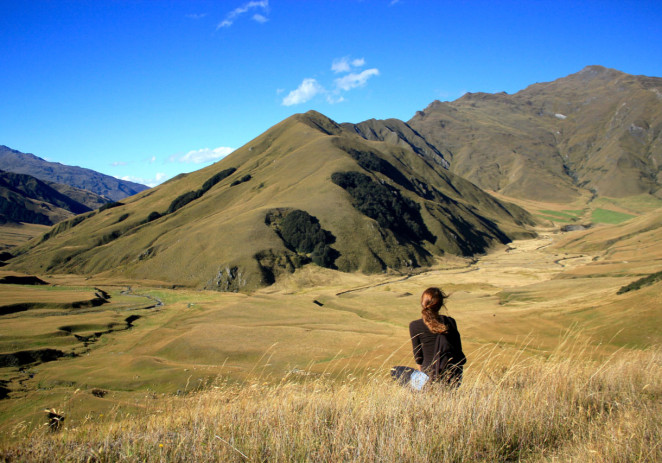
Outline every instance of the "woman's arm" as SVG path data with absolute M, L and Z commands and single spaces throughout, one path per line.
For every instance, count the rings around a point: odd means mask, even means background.
M 419 369 L 423 363 L 424 359 L 423 346 L 418 335 L 412 338 L 413 350 L 414 359 L 417 364 Z

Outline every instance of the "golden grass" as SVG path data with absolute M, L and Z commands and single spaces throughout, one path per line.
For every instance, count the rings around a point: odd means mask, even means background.
M 54 300 L 77 288 L 86 293 L 99 286 L 113 295 L 110 304 L 80 312 L 47 314 L 32 310 L 3 317 L 7 344 L 74 349 L 80 356 L 17 369 L 3 368 L 0 378 L 9 380 L 10 397 L 0 402 L 0 459 L 48 460 L 44 446 L 50 446 L 59 460 L 241 460 L 243 452 L 249 461 L 322 460 L 326 458 L 350 461 L 517 460 L 630 461 L 659 459 L 659 449 L 645 440 L 659 438 L 659 381 L 645 379 L 659 374 L 661 336 L 659 329 L 659 284 L 617 296 L 617 290 L 658 264 L 658 254 L 645 247 L 658 229 L 639 234 L 644 243 L 617 242 L 621 249 L 641 252 L 628 257 L 631 268 L 613 261 L 612 251 L 592 254 L 581 248 L 569 252 L 555 244 L 583 238 L 584 246 L 613 238 L 607 229 L 560 235 L 542 235 L 536 240 L 518 241 L 473 262 L 455 258 L 417 275 L 360 275 L 304 268 L 273 286 L 249 295 L 151 286 L 106 277 L 42 276 L 58 286 L 48 289 Z M 441 403 L 426 411 L 426 396 L 407 395 L 384 377 L 392 364 L 412 364 L 407 324 L 418 315 L 418 298 L 422 288 L 440 285 L 452 294 L 448 308 L 457 321 L 470 362 L 464 386 L 455 393 L 439 391 Z M 142 316 L 130 330 L 107 334 L 87 348 L 70 336 L 53 336 L 63 324 L 75 328 L 74 334 L 86 334 L 137 313 Z M 65 429 L 56 435 L 40 430 L 46 407 L 66 412 Z M 148 310 L 136 310 L 135 305 L 152 301 L 136 295 L 160 298 L 166 305 Z M 653 216 L 641 218 L 642 224 L 618 226 L 634 233 L 657 222 Z M 598 412 L 579 412 L 593 396 L 602 401 Z M 443 417 L 442 422 L 424 424 L 411 422 L 416 415 Z M 571 326 L 582 327 L 558 349 L 559 336 Z M 589 340 L 595 348 L 572 351 L 570 343 Z M 134 297 L 120 294 L 125 285 L 133 285 Z M 104 398 L 92 395 L 94 388 L 108 391 Z M 177 391 L 197 392 L 181 398 Z M 616 267 L 608 272 L 604 266 L 611 261 Z M 24 287 L 25 293 L 46 289 Z
M 10 224 L 0 225 L 0 249 L 8 250 L 13 247 L 22 245 L 31 239 L 36 237 L 48 231 L 52 227 L 45 225 L 22 223 L 18 224 Z
M 279 381 L 263 376 L 257 368 L 248 379 L 237 383 L 222 379 L 197 392 L 182 397 L 153 395 L 140 403 L 141 410 L 128 414 L 121 405 L 103 415 L 91 413 L 77 421 L 65 419 L 62 431 L 50 432 L 45 425 L 29 431 L 28 423 L 18 423 L 11 432 L 11 442 L 0 449 L 0 458 L 13 461 L 442 461 L 660 461 L 662 457 L 662 350 L 656 348 L 633 353 L 620 351 L 600 362 L 591 361 L 592 353 L 570 341 L 577 336 L 568 336 L 547 356 L 528 357 L 524 351 L 504 365 L 497 346 L 474 352 L 481 367 L 468 367 L 462 387 L 453 391 L 432 387 L 424 393 L 409 392 L 384 377 L 386 366 L 369 375 L 357 375 L 355 370 L 347 370 L 335 377 L 296 370 Z M 66 415 L 66 400 L 61 408 Z

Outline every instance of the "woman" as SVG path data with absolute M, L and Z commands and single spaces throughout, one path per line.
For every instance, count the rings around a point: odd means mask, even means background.
M 422 318 L 411 322 L 409 326 L 413 347 L 414 357 L 420 371 L 429 376 L 431 381 L 446 383 L 458 387 L 462 379 L 463 366 L 466 362 L 466 358 L 462 350 L 461 340 L 455 320 L 451 317 L 439 314 L 440 309 L 444 306 L 447 295 L 438 288 L 427 288 L 421 296 Z

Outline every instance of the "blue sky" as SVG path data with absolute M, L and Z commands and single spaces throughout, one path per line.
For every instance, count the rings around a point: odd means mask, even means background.
M 338 0 L 328 1 L 256 0 L 189 1 L 91 0 L 80 1 L 0 0 L 0 144 L 57 162 L 90 168 L 111 175 L 153 185 L 179 174 L 207 166 L 292 114 L 314 109 L 339 122 L 358 122 L 371 118 L 398 118 L 406 121 L 436 99 L 452 101 L 468 91 L 514 93 L 536 82 L 550 81 L 581 70 L 586 65 L 597 64 L 634 74 L 662 76 L 662 1 L 496 1 Z

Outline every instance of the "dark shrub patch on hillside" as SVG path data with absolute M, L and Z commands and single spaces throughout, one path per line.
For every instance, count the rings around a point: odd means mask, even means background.
M 416 191 L 414 185 L 395 167 L 389 162 L 370 151 L 362 151 L 352 148 L 339 145 L 340 148 L 354 158 L 361 167 L 368 171 L 381 173 L 389 178 L 401 186 L 411 191 Z
M 311 253 L 315 248 L 318 243 L 327 243 L 327 235 L 322 229 L 317 219 L 306 212 L 301 210 L 293 210 L 283 218 L 280 224 L 280 234 L 286 242 L 298 252 L 307 253 Z
M 104 204 L 97 210 L 100 212 L 105 211 L 105 210 L 121 206 L 125 205 L 124 204 L 120 202 L 109 202 Z
M 660 271 L 639 279 L 627 285 L 622 287 L 618 290 L 617 294 L 623 294 L 627 292 L 637 290 L 655 283 L 662 280 L 662 271 Z
M 123 214 L 118 218 L 117 224 L 125 220 L 129 217 L 129 214 L 127 213 Z
M 399 239 L 414 242 L 425 240 L 434 242 L 435 238 L 429 231 L 424 223 L 420 213 L 420 206 L 415 202 L 401 195 L 397 189 L 374 181 L 367 175 L 357 172 L 335 172 L 331 178 L 333 182 L 347 191 L 352 197 L 352 203 L 355 208 L 365 215 L 377 221 L 381 227 L 392 231 Z
M 151 222 L 158 219 L 163 216 L 159 213 L 160 212 L 154 211 L 150 213 L 147 218 L 147 222 Z
M 231 183 L 230 186 L 235 186 L 248 181 L 253 177 L 249 174 L 248 174 L 236 180 Z
M 322 228 L 317 218 L 302 210 L 274 210 L 267 214 L 265 222 L 274 228 L 288 248 L 297 253 L 306 255 L 317 265 L 327 268 L 334 268 L 335 259 L 339 256 L 338 252 L 329 246 L 335 241 L 335 237 L 329 232 Z
M 339 252 L 324 243 L 318 243 L 315 248 L 311 254 L 311 260 L 317 265 L 321 267 L 336 269 L 335 262 L 336 258 L 339 257 Z
M 201 197 L 215 185 L 236 171 L 236 168 L 228 168 L 216 174 L 203 183 L 202 187 L 195 191 L 190 191 L 179 196 L 171 203 L 166 213 L 169 214 L 174 212 L 195 200 Z
M 102 236 L 98 243 L 99 246 L 106 244 L 115 240 L 121 236 L 121 231 L 117 230 L 108 233 Z
M 174 200 L 172 202 L 169 207 L 167 211 L 168 214 L 172 213 L 183 207 L 201 196 L 200 189 L 196 191 L 190 191 L 179 196 Z
M 202 191 L 203 195 L 206 192 L 218 183 L 232 174 L 237 170 L 233 167 L 224 170 L 216 174 L 206 181 L 204 183 L 199 191 Z

